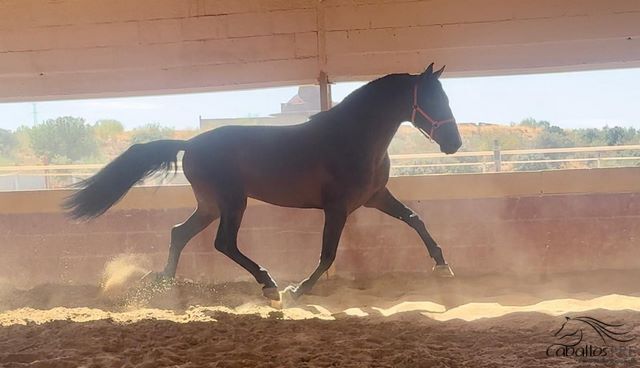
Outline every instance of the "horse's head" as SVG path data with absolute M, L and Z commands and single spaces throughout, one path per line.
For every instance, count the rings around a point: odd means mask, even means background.
M 411 117 L 412 124 L 428 137 L 438 143 L 442 152 L 449 154 L 455 153 L 460 147 L 462 143 L 456 122 L 449 105 L 449 100 L 441 85 L 439 78 L 444 71 L 444 67 L 434 73 L 432 63 L 421 75 L 417 76 L 416 82 L 412 89 L 413 103 Z

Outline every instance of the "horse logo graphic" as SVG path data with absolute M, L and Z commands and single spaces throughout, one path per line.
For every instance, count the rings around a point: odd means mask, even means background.
M 566 356 L 589 357 L 603 357 L 608 355 L 611 343 L 626 343 L 635 339 L 627 335 L 631 330 L 624 330 L 624 324 L 617 324 L 607 323 L 591 317 L 583 316 L 576 317 L 566 317 L 560 328 L 552 335 L 557 338 L 557 342 L 549 346 L 546 352 L 548 356 Z M 597 345 L 590 343 L 586 343 L 585 338 L 590 331 L 596 332 L 594 336 L 600 337 Z

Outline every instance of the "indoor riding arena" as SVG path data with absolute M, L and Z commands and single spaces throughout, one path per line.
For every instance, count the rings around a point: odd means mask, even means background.
M 297 95 L 264 120 L 291 117 L 289 110 L 301 109 L 310 87 L 317 110 L 311 122 L 358 100 L 356 94 L 335 105 L 340 84 L 369 81 L 394 73 L 408 73 L 437 82 L 441 72 L 446 93 L 449 79 L 469 80 L 569 73 L 622 72 L 640 67 L 640 1 L 627 0 L 0 0 L 0 132 L 7 131 L 7 143 L 0 139 L 0 367 L 640 367 L 640 144 L 629 140 L 604 143 L 513 146 L 504 133 L 519 128 L 517 141 L 557 136 L 558 126 L 463 120 L 457 113 L 453 90 L 447 95 L 463 142 L 457 153 L 445 155 L 435 128 L 457 126 L 421 102 L 418 83 L 406 102 L 407 116 L 391 145 L 389 192 L 414 212 L 409 217 L 363 202 L 347 214 L 333 264 L 325 260 L 331 210 L 272 205 L 250 194 L 237 236 L 236 253 L 219 245 L 224 234 L 228 196 L 212 195 L 219 206 L 212 223 L 188 242 L 179 258 L 175 278 L 161 276 L 179 231 L 171 229 L 202 207 L 201 182 L 190 186 L 190 165 L 179 156 L 175 176 L 138 182 L 110 211 L 88 221 L 69 216 L 68 198 L 91 176 L 134 143 L 116 144 L 127 132 L 99 141 L 106 150 L 87 159 L 40 158 L 33 133 L 54 101 L 98 101 L 102 99 L 226 92 L 301 86 Z M 257 282 L 233 257 L 252 259 L 277 282 L 277 290 Z M 3 113 L 2 106 L 25 106 L 34 122 L 24 129 L 3 125 L 20 118 Z M 490 96 L 490 90 L 467 89 L 470 100 L 488 98 L 484 110 L 508 110 L 512 104 Z M 200 129 L 187 134 L 175 129 L 172 138 L 186 140 L 208 129 L 206 124 L 235 125 L 223 119 L 209 119 L 194 111 Z M 291 292 L 316 269 L 322 271 L 317 284 L 303 295 Z M 442 249 L 448 267 L 432 260 L 431 236 Z M 282 182 L 244 168 L 242 173 L 272 186 Z M 244 119 L 260 99 L 244 98 Z M 534 98 L 526 101 L 533 117 L 542 104 Z M 406 148 L 414 134 L 425 151 Z M 577 134 L 565 128 L 562 143 Z M 607 109 L 604 93 L 596 110 Z M 118 184 L 108 183 L 101 190 L 115 191 Z M 18 148 L 29 138 L 33 148 Z M 481 135 L 489 143 L 475 145 Z M 581 92 L 560 99 L 581 98 Z M 44 141 L 59 142 L 46 133 Z

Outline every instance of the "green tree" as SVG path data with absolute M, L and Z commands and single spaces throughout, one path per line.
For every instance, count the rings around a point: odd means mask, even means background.
M 602 145 L 604 140 L 602 134 L 601 130 L 597 128 L 584 128 L 580 129 L 577 129 L 573 132 L 575 137 L 576 145 L 579 146 L 597 146 Z
M 17 147 L 18 142 L 16 138 L 11 131 L 0 128 L 0 155 L 5 156 L 12 156 L 13 150 Z
M 131 144 L 144 143 L 156 140 L 172 138 L 174 134 L 174 128 L 164 127 L 157 123 L 150 123 L 138 128 L 137 128 L 132 131 Z
M 575 146 L 575 142 L 571 138 L 563 129 L 557 126 L 550 126 L 544 129 L 536 138 L 536 148 L 556 148 L 571 147 Z
M 44 156 L 54 161 L 75 161 L 91 157 L 97 153 L 97 146 L 91 126 L 85 123 L 85 119 L 66 116 L 54 119 L 50 119 L 34 126 L 28 130 L 31 146 L 36 155 L 40 156 Z
M 617 126 L 610 128 L 606 126 L 602 129 L 604 137 L 605 144 L 610 146 L 628 144 L 633 143 L 636 137 L 637 131 L 633 128 L 625 128 Z
M 110 119 L 104 119 L 96 122 L 93 127 L 94 133 L 96 137 L 102 141 L 107 141 L 116 138 L 120 134 L 124 132 L 124 127 L 122 123 L 116 120 Z
M 522 120 L 520 124 L 521 125 L 536 128 L 548 129 L 551 125 L 550 122 L 543 120 L 538 121 L 538 120 L 531 118 L 527 118 L 523 120 Z

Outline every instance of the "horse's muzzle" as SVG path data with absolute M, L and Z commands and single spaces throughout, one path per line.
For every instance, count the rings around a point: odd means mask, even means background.
M 462 144 L 456 144 L 452 145 L 440 145 L 440 151 L 446 154 L 452 154 L 457 152 L 461 145 Z

